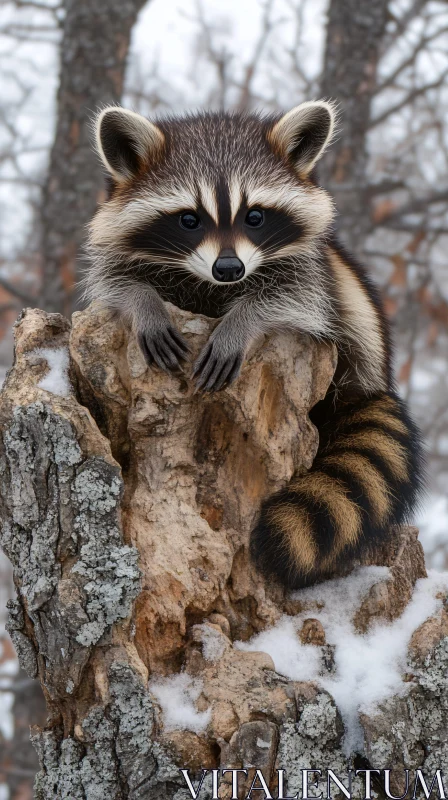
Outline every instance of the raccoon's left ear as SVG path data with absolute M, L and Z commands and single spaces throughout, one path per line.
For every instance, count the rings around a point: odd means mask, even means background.
M 336 116 L 336 109 L 331 103 L 324 101 L 305 102 L 286 113 L 274 126 L 269 134 L 269 138 L 275 149 L 292 162 L 299 175 L 305 177 L 312 169 L 317 161 L 321 156 L 333 136 Z
M 111 106 L 100 112 L 95 121 L 95 133 L 97 150 L 104 164 L 116 181 L 121 182 L 131 178 L 144 167 L 148 167 L 159 155 L 164 146 L 164 135 L 159 128 L 144 117 L 136 113 L 117 106 Z

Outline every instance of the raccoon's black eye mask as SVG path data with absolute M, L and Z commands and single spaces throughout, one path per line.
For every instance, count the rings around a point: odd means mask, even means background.
M 252 243 L 261 249 L 272 251 L 283 246 L 291 244 L 301 238 L 304 231 L 303 226 L 290 214 L 278 208 L 256 208 L 247 209 L 241 208 L 235 219 L 235 226 L 242 226 L 247 237 Z
M 207 232 L 218 231 L 226 235 L 227 226 L 217 225 L 202 207 L 198 211 L 189 209 L 176 214 L 163 214 L 149 224 L 145 224 L 128 235 L 127 240 L 128 245 L 132 250 L 145 251 L 161 257 L 168 252 L 189 253 L 199 246 Z M 257 247 L 272 254 L 276 249 L 292 244 L 300 239 L 304 232 L 303 226 L 291 215 L 281 209 L 253 207 L 249 209 L 243 205 L 237 214 L 232 226 L 237 230 L 244 231 L 245 236 Z

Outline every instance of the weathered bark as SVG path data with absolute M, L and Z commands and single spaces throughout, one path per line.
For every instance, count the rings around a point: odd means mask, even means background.
M 215 396 L 195 395 L 187 377 L 170 376 L 147 368 L 134 339 L 114 315 L 95 307 L 73 315 L 73 328 L 59 315 L 27 310 L 16 327 L 15 364 L 6 381 L 0 405 L 2 483 L 0 493 L 1 543 L 13 565 L 17 599 L 11 604 L 9 628 L 23 668 L 42 683 L 49 714 L 46 727 L 32 730 L 41 765 L 36 785 L 37 800 L 125 800 L 186 800 L 190 796 L 178 767 L 188 767 L 197 775 L 201 768 L 258 765 L 275 787 L 274 769 L 328 764 L 337 772 L 345 769 L 342 720 L 333 698 L 316 684 L 294 682 L 277 673 L 270 655 L 238 649 L 232 644 L 277 623 L 283 613 L 315 615 L 319 605 L 298 593 L 290 596 L 277 586 L 265 584 L 248 559 L 248 538 L 261 498 L 286 483 L 295 469 L 311 466 L 318 438 L 306 412 L 325 394 L 336 366 L 333 347 L 283 333 L 256 344 L 236 385 Z M 379 618 L 395 619 L 409 601 L 416 579 L 425 575 L 422 552 L 414 530 L 394 531 L 382 553 L 370 554 L 369 563 L 390 564 L 390 573 L 376 577 L 352 621 L 362 633 Z M 170 730 L 147 679 L 181 672 L 200 683 L 197 711 L 209 714 L 204 731 Z M 172 314 L 196 355 L 216 323 L 172 308 Z M 55 352 L 70 354 L 70 386 L 61 396 L 39 387 Z M 323 676 L 334 671 L 333 652 L 316 620 L 307 619 L 301 639 L 320 648 Z M 437 655 L 436 691 L 425 690 L 426 703 L 438 704 L 445 655 Z M 439 750 L 438 739 L 428 725 L 418 736 Z M 228 782 L 219 795 L 225 800 L 232 796 Z M 373 748 L 377 728 L 387 724 L 381 719 L 369 739 Z M 54 368 L 49 388 L 56 390 Z
M 387 20 L 389 0 L 330 0 L 321 91 L 322 96 L 336 100 L 340 109 L 340 131 L 337 140 L 326 155 L 319 172 L 322 182 L 335 198 L 338 212 L 338 226 L 342 238 L 354 253 L 362 255 L 366 235 L 370 222 L 370 207 L 367 176 L 367 137 L 371 115 L 372 96 L 376 87 L 378 58 Z
M 92 148 L 91 123 L 93 114 L 102 106 L 119 102 L 122 94 L 124 75 L 131 31 L 139 12 L 147 0 L 64 0 L 63 6 L 65 14 L 60 52 L 60 72 L 57 99 L 57 117 L 56 128 L 44 190 L 41 215 L 43 280 L 40 303 L 48 310 L 69 313 L 72 307 L 80 246 L 83 240 L 85 226 L 93 214 L 103 183 L 100 163 Z

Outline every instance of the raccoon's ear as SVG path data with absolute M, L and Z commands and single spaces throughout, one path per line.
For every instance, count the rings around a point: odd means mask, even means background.
M 324 101 L 305 102 L 286 113 L 274 126 L 268 135 L 273 146 L 292 162 L 295 168 L 300 175 L 305 177 L 310 172 L 330 141 L 333 135 L 336 117 L 335 107 L 331 103 Z
M 95 121 L 96 146 L 99 154 L 104 164 L 115 180 L 121 182 L 133 177 L 144 165 L 149 166 L 157 157 L 164 148 L 164 135 L 158 127 L 142 116 L 134 112 L 118 107 L 109 107 L 101 111 Z

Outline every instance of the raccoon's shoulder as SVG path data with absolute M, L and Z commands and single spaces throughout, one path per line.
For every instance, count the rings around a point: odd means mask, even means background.
M 339 316 L 343 340 L 348 341 L 348 350 L 344 355 L 344 362 L 353 360 L 356 353 L 367 372 L 377 374 L 376 380 L 382 388 L 393 388 L 392 369 L 393 355 L 389 321 L 386 316 L 380 292 L 366 267 L 346 249 L 334 232 L 327 239 L 322 251 L 333 286 L 334 300 Z

